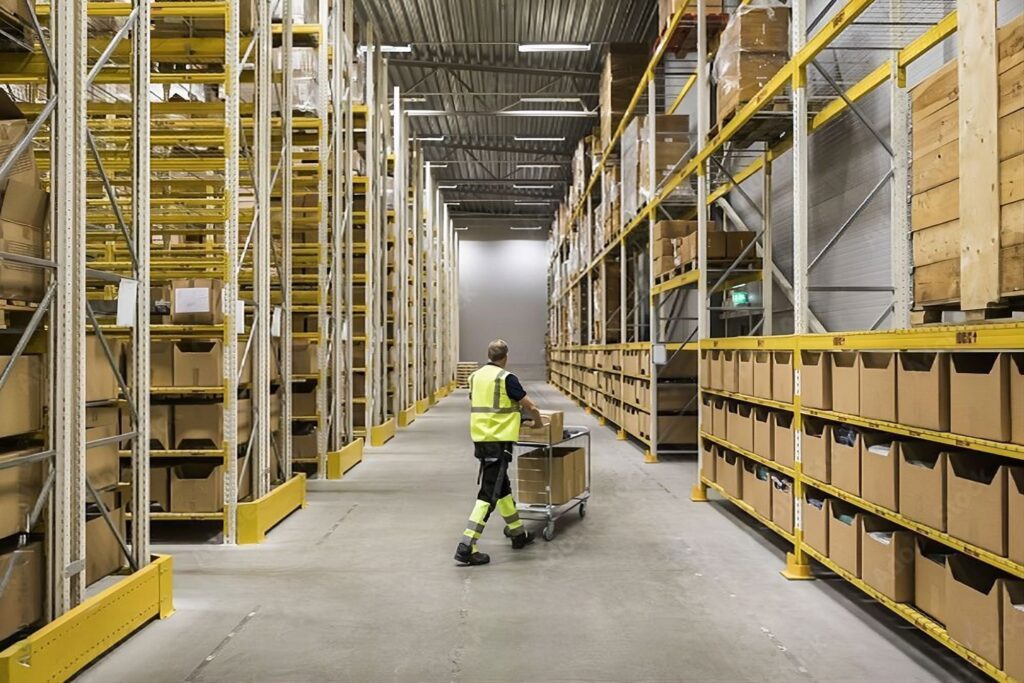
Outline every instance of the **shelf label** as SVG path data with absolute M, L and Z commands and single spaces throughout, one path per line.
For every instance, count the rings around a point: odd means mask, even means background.
M 961 331 L 956 333 L 955 339 L 957 345 L 972 345 L 977 343 L 977 331 Z
M 123 279 L 120 280 L 118 287 L 117 302 L 116 324 L 121 327 L 134 328 L 136 320 L 136 307 L 138 291 L 138 281 L 131 279 Z
M 277 338 L 281 338 L 282 316 L 283 311 L 281 307 L 275 307 L 272 312 L 271 325 L 271 336 Z

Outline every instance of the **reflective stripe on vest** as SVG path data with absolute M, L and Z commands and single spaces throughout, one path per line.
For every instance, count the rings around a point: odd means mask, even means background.
M 508 397 L 505 387 L 505 380 L 509 373 L 498 366 L 486 365 L 473 373 L 469 380 L 471 395 L 471 436 L 474 442 L 513 442 L 518 440 L 520 428 L 520 412 L 518 406 Z

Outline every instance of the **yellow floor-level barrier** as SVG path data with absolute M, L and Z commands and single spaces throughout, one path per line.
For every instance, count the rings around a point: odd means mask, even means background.
M 338 451 L 328 452 L 327 475 L 327 479 L 332 480 L 341 480 L 348 471 L 363 460 L 364 440 L 361 438 L 355 440 Z
M 238 504 L 238 544 L 253 544 L 263 542 L 267 532 L 294 511 L 306 506 L 306 475 L 299 473 L 258 500 Z
M 376 447 L 382 446 L 395 436 L 397 425 L 395 418 L 390 418 L 382 424 L 371 427 L 370 434 L 370 442 L 371 446 Z

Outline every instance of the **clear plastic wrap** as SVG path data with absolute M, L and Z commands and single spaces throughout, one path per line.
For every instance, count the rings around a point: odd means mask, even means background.
M 714 78 L 717 85 L 718 112 L 720 121 L 741 103 L 746 101 L 762 87 L 786 62 L 789 52 L 789 8 L 779 0 L 752 0 L 748 4 L 741 7 L 734 13 L 720 38 L 720 43 L 713 69 Z

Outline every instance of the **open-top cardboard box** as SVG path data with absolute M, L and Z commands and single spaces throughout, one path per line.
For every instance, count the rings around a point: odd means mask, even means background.
M 914 605 L 921 611 L 942 624 L 946 624 L 946 567 L 949 557 L 955 554 L 952 550 L 934 541 L 918 536 L 915 540 L 914 573 Z
M 754 352 L 750 350 L 740 350 L 736 352 L 737 358 L 737 392 L 747 396 L 753 396 L 755 391 L 754 386 Z
M 973 452 L 949 452 L 947 459 L 947 530 L 949 534 L 961 540 L 1002 556 L 1007 555 L 1007 510 L 1008 494 L 1007 467 L 995 459 Z
M 754 461 L 743 459 L 743 482 L 742 486 L 743 498 L 756 512 L 766 519 L 770 519 L 772 512 L 772 487 L 770 475 L 771 471 L 766 467 Z
M 894 511 L 899 511 L 899 455 L 894 446 L 891 435 L 875 432 L 864 432 L 862 437 L 861 458 L 861 497 L 868 501 Z
M 863 431 L 846 427 L 842 425 L 836 425 L 831 430 L 831 441 L 830 472 L 832 484 L 842 490 L 857 496 L 861 494 L 861 455 L 863 439 Z M 852 433 L 853 444 L 849 445 L 844 437 Z
M 895 602 L 902 603 L 912 602 L 914 598 L 914 581 L 915 535 L 887 521 L 872 515 L 864 515 L 861 542 L 861 563 L 862 577 L 865 582 Z
M 23 629 L 34 624 L 43 618 L 44 606 L 44 584 L 46 573 L 45 569 L 43 543 L 33 542 L 20 549 L 0 554 L 0 576 L 10 576 L 5 590 L 0 596 L 0 641 L 5 639 Z
M 1020 564 L 1024 565 L 1024 467 L 1010 467 L 1008 473 L 1008 555 L 1011 560 Z
M 946 531 L 946 486 L 947 454 L 936 444 L 927 442 L 906 440 L 894 442 L 899 466 L 899 510 L 901 514 L 911 520 L 940 531 Z
M 806 407 L 827 410 L 832 410 L 832 381 L 829 354 L 815 351 L 801 351 L 801 404 Z
M 772 361 L 772 400 L 784 403 L 793 403 L 793 352 L 789 351 L 771 351 Z
M 172 282 L 171 299 L 171 315 L 172 323 L 186 325 L 217 325 L 223 323 L 223 310 L 222 301 L 223 281 L 207 278 L 176 280 Z
M 801 502 L 801 513 L 804 544 L 828 557 L 829 516 L 830 500 L 822 493 L 812 488 L 805 488 Z
M 753 425 L 753 447 L 751 450 L 758 455 L 770 460 L 774 459 L 772 431 L 771 410 L 760 406 L 754 406 L 752 412 L 751 418 Z
M 737 499 L 742 499 L 742 486 L 743 458 L 737 454 L 726 449 L 719 449 L 716 464 L 716 481 L 723 489 L 725 493 Z
M 749 451 L 753 450 L 753 426 L 752 405 L 743 402 L 730 401 L 727 410 L 727 439 L 737 447 Z
M 838 499 L 832 499 L 829 506 L 828 555 L 840 568 L 845 570 L 854 576 L 860 577 L 861 567 L 860 561 L 861 555 L 861 541 L 864 513 L 855 506 Z
M 772 400 L 772 354 L 767 351 L 753 351 L 752 365 L 753 367 L 753 394 L 755 397 Z
M 42 428 L 42 412 L 43 380 L 41 356 L 22 354 L 14 364 L 6 382 L 0 391 L 0 413 L 4 416 L 0 422 L 0 438 L 38 431 Z M 0 355 L 0 371 L 5 368 L 10 359 L 8 355 Z
M 957 434 L 998 441 L 1009 441 L 1011 437 L 1010 406 L 1010 355 L 994 352 L 951 353 L 950 382 L 950 430 Z
M 804 417 L 802 423 L 801 446 L 803 471 L 806 475 L 823 483 L 831 483 L 831 438 L 832 424 L 814 418 Z
M 790 533 L 794 531 L 794 499 L 793 480 L 783 475 L 776 473 L 771 473 L 772 485 L 772 509 L 771 520 L 782 529 Z
M 897 409 L 896 354 L 892 352 L 860 352 L 859 357 L 860 408 L 859 413 L 862 417 L 891 422 L 897 422 Z
M 950 367 L 948 354 L 932 352 L 904 352 L 899 354 L 897 377 L 897 400 L 899 421 L 904 425 L 945 432 L 949 430 L 950 412 Z
M 716 482 L 716 463 L 718 455 L 718 447 L 715 443 L 705 439 L 701 439 L 701 475 L 709 481 Z
M 836 352 L 828 354 L 831 365 L 831 392 L 832 410 L 845 414 L 856 415 L 860 414 L 860 364 L 858 352 Z
M 1006 578 L 998 570 L 965 555 L 955 554 L 949 557 L 946 564 L 946 629 L 950 637 L 998 667 L 1002 668 L 1002 611 Z
M 775 461 L 781 465 L 791 468 L 795 466 L 793 414 L 780 411 L 773 411 L 770 418 L 772 425 L 772 448 Z
M 552 411 L 540 410 L 542 425 L 534 427 L 529 427 L 524 424 L 520 429 L 519 441 L 526 443 L 553 444 L 562 441 L 564 428 L 564 415 L 562 411 Z
M 1003 620 L 1003 667 L 1005 672 L 1011 680 L 1024 681 L 1024 581 L 1010 580 L 1004 587 L 1004 599 L 1002 612 Z

